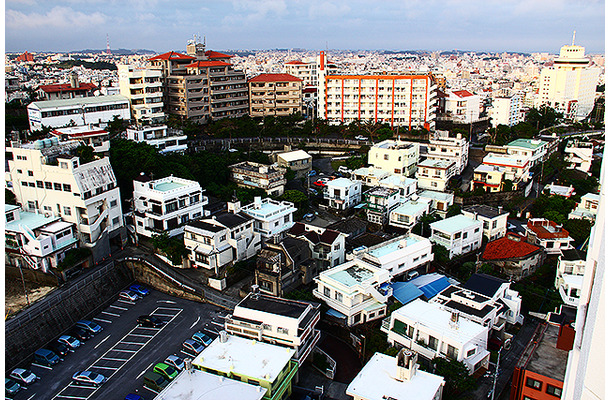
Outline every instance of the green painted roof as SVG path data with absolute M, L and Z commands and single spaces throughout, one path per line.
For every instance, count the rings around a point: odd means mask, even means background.
M 534 150 L 545 145 L 546 142 L 545 142 L 541 140 L 520 138 L 513 141 L 508 144 L 507 146 L 512 146 L 525 148 Z

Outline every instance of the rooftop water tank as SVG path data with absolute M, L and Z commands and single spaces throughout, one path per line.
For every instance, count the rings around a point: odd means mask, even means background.
M 53 136 L 51 139 L 52 145 L 54 146 L 59 144 L 59 138 L 57 136 Z
M 45 149 L 46 148 L 50 147 L 52 146 L 52 142 L 51 139 L 45 138 L 47 139 L 43 139 Z
M 40 150 L 40 149 L 44 148 L 44 141 L 42 140 L 36 140 L 34 143 L 34 149 Z

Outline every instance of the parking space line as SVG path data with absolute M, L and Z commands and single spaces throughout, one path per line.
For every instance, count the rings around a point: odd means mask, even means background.
M 71 396 L 63 395 L 57 395 L 54 397 L 59 398 L 74 399 L 85 400 L 89 398 L 87 397 Z
M 31 365 L 50 370 L 52 370 L 52 367 L 46 366 L 41 365 L 36 363 L 32 363 Z
M 129 360 L 129 359 L 110 358 L 108 357 L 101 357 L 100 360 L 116 361 L 120 361 L 121 362 Z
M 95 350 L 97 348 L 107 340 L 111 337 L 110 336 L 109 334 L 107 337 L 102 340 L 95 346 L 94 345 Z
M 36 393 L 34 394 L 27 399 L 28 400 L 30 400 L 34 398 L 35 395 L 36 397 Z
M 107 320 L 95 317 L 94 316 L 93 320 L 106 323 L 112 323 L 112 321 Z
M 180 311 L 180 312 L 184 309 L 179 308 L 165 307 L 157 307 L 157 309 L 162 309 L 169 310 Z
M 196 356 L 182 350 L 180 352 L 190 357 L 194 357 L 192 358 L 196 357 Z
M 138 326 L 137 329 L 146 329 L 158 331 L 161 328 L 146 327 L 142 326 Z
M 173 317 L 176 315 L 166 314 L 157 314 L 154 316 L 160 316 L 169 317 Z
M 73 383 L 72 383 L 67 386 L 82 389 L 95 389 L 98 387 L 86 385 L 80 385 Z
M 136 352 L 136 350 L 132 350 L 120 349 L 113 349 L 113 351 L 122 352 L 127 352 L 132 353 Z
M 197 320 L 191 325 L 189 329 L 191 329 L 200 321 L 201 317 L 202 316 L 198 316 Z
M 110 305 L 109 307 L 122 310 L 127 310 L 127 308 L 114 305 Z
M 154 335 L 137 334 L 132 333 L 131 335 L 130 333 L 130 336 L 143 337 L 153 337 Z
M 119 344 L 137 345 L 139 345 L 140 346 L 145 344 L 146 343 L 134 342 L 120 341 L 122 342 L 118 343 Z
M 158 394 L 160 393 L 152 389 L 147 387 L 148 386 L 143 386 L 143 388 L 148 390 L 156 394 Z
M 121 299 L 120 299 L 116 301 L 126 304 L 134 305 L 135 303 L 135 302 L 123 300 Z
M 107 369 L 110 370 L 116 370 L 119 368 L 113 367 L 97 366 L 91 366 L 89 368 Z
M 152 362 L 151 364 L 142 371 L 136 378 L 136 380 L 140 378 L 153 364 Z
M 111 313 L 106 311 L 102 311 L 101 314 L 104 314 L 116 317 L 120 317 L 120 314 Z
M 224 324 L 219 323 L 215 321 L 209 321 L 213 324 L 224 328 Z
M 159 302 L 171 304 L 176 304 L 176 302 L 175 301 L 167 300 L 157 300 L 157 302 Z

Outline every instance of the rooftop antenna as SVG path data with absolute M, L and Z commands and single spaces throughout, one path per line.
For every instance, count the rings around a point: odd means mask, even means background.
M 574 46 L 575 40 L 575 36 L 576 32 L 574 29 L 573 33 L 572 46 Z
M 107 33 L 107 45 L 106 54 L 109 55 L 111 54 L 110 46 L 109 41 L 109 37 Z

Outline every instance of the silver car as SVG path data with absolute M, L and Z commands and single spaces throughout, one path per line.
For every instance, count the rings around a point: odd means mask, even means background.
M 74 374 L 72 378 L 76 384 L 80 384 L 96 386 L 96 387 L 106 382 L 107 378 L 102 375 L 91 371 L 82 371 Z
M 27 369 L 20 368 L 16 368 L 10 373 L 10 377 L 15 380 L 19 383 L 23 385 L 27 385 L 31 384 L 40 378 L 31 371 Z
M 77 348 L 82 344 L 79 340 L 72 336 L 68 335 L 63 335 L 58 338 L 58 342 L 59 342 L 66 346 L 70 349 L 73 350 Z
M 176 370 L 181 371 L 183 370 L 185 366 L 184 361 L 183 359 L 179 357 L 174 355 L 171 355 L 167 357 L 167 359 L 163 362 L 175 368 Z

